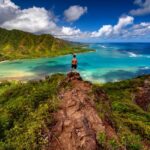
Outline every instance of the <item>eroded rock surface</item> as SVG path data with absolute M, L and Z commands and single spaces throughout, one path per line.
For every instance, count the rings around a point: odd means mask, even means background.
M 100 149 L 97 142 L 96 138 L 98 133 L 103 132 L 105 132 L 105 127 L 102 120 L 101 120 L 96 111 L 94 103 L 92 96 L 88 96 L 90 93 L 91 88 L 91 84 L 87 82 L 82 81 L 82 79 L 78 73 L 69 73 L 66 78 L 64 82 L 67 82 L 71 84 L 72 88 L 64 89 L 63 88 L 60 92 L 61 103 L 59 111 L 54 115 L 55 120 L 56 124 L 55 125 L 52 129 L 52 138 L 50 142 L 50 150 L 93 150 Z

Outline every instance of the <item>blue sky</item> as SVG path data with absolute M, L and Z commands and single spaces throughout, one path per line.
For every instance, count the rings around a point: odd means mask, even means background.
M 73 41 L 88 42 L 150 42 L 150 0 L 87 0 L 24 0 L 0 0 L 0 27 L 8 29 L 17 29 L 30 32 L 37 34 L 41 34 L 44 33 L 48 34 L 52 34 L 57 37 Z

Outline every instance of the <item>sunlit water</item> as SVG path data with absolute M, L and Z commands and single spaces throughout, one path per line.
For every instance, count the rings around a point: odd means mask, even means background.
M 89 47 L 95 49 L 96 52 L 85 53 L 76 55 L 79 63 L 78 70 L 83 78 L 90 81 L 97 82 L 110 82 L 122 80 L 132 78 L 141 75 L 150 73 L 150 43 L 125 43 L 125 44 L 122 43 L 118 44 L 90 44 Z M 50 75 L 56 73 L 68 73 L 71 69 L 71 65 L 70 65 L 72 57 L 71 55 L 66 55 L 68 56 L 64 56 L 53 58 L 47 58 L 35 59 L 21 60 L 1 62 L 0 65 L 0 80 L 28 80 L 44 78 L 45 76 Z

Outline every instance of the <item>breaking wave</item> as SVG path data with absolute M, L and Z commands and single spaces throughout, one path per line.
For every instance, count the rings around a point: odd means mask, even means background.
M 138 54 L 131 52 L 127 52 L 129 57 L 139 57 L 150 58 L 150 55 L 146 55 Z

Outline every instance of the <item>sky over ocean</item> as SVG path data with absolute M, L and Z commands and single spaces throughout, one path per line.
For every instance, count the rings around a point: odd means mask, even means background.
M 8 29 L 17 29 L 34 33 L 36 34 L 40 34 L 44 33 L 51 34 L 57 37 L 73 41 L 86 42 L 150 42 L 150 0 L 99 0 L 54 0 L 25 0 L 27 1 L 19 0 L 0 0 L 0 27 Z

